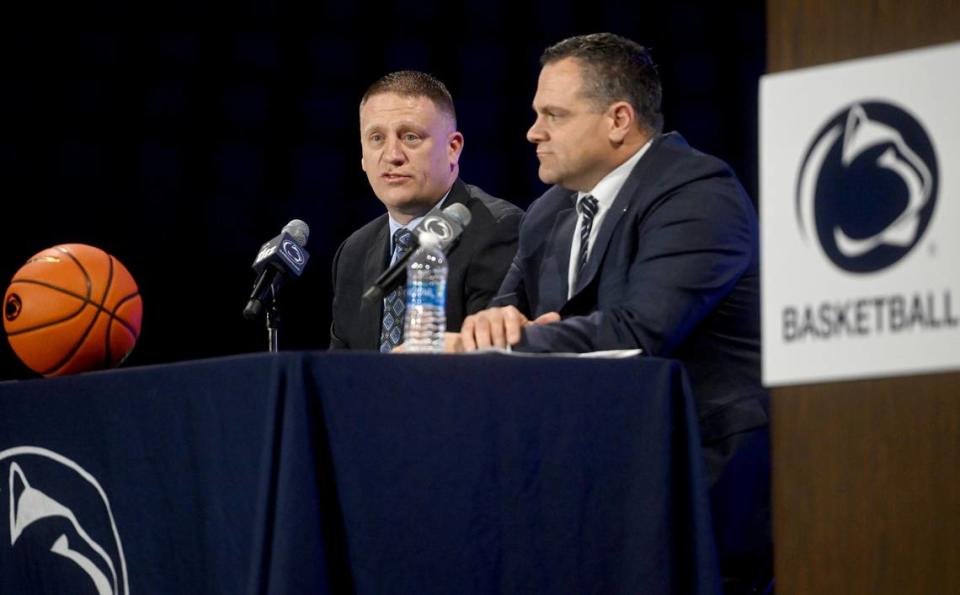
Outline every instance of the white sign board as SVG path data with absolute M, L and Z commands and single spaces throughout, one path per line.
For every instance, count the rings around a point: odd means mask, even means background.
M 760 92 L 760 194 L 762 265 L 763 380 L 769 386 L 920 373 L 960 368 L 960 43 L 764 76 Z

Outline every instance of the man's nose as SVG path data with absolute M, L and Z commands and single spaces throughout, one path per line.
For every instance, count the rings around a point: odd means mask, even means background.
M 538 117 L 527 131 L 526 137 L 529 142 L 537 144 L 546 140 L 546 136 L 540 124 L 541 124 L 540 118 Z
M 384 157 L 388 162 L 396 164 L 397 163 L 403 163 L 406 159 L 400 139 L 389 139 L 384 151 Z

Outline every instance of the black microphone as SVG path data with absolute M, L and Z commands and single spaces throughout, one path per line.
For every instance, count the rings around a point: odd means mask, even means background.
M 378 300 L 391 291 L 405 279 L 406 271 L 406 264 L 419 244 L 419 235 L 426 231 L 434 233 L 439 238 L 439 248 L 444 254 L 448 253 L 465 228 L 470 222 L 472 215 L 467 207 L 459 203 L 454 203 L 441 211 L 437 210 L 429 212 L 413 231 L 414 239 L 413 246 L 376 279 L 373 285 L 369 287 L 363 295 L 362 299 L 366 301 Z
M 285 226 L 279 235 L 267 242 L 260 248 L 252 267 L 258 274 L 253 290 L 243 313 L 244 317 L 251 320 L 258 318 L 262 312 L 264 304 L 275 297 L 276 293 L 289 276 L 299 277 L 309 258 L 308 252 L 304 249 L 309 233 L 309 226 L 303 220 L 293 219 Z

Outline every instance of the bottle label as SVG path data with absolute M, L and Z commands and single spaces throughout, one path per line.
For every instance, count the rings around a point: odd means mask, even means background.
M 415 283 L 408 287 L 408 303 L 426 306 L 435 306 L 441 308 L 445 307 L 445 285 L 440 283 Z

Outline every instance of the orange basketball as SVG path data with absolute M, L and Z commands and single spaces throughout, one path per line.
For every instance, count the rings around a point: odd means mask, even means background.
M 136 283 L 128 271 L 116 258 L 97 248 L 81 244 L 64 244 L 44 250 L 32 257 L 15 275 L 4 297 L 4 327 L 10 344 L 17 355 L 30 369 L 45 376 L 57 376 L 116 366 L 131 352 L 140 333 L 142 312 L 142 302 Z

